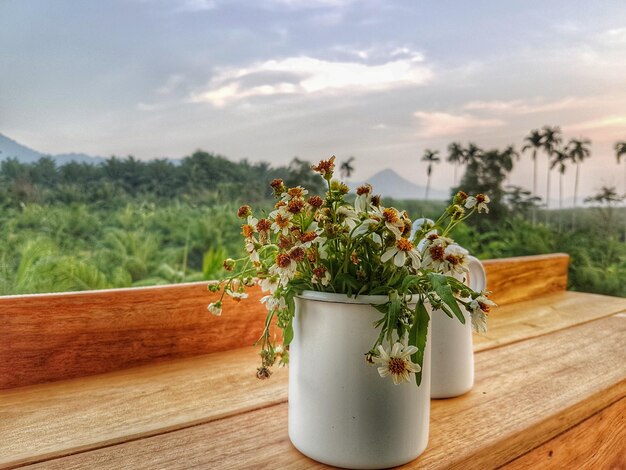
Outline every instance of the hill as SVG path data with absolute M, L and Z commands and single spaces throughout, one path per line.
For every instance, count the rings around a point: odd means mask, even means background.
M 56 161 L 58 165 L 62 165 L 71 161 L 82 163 L 98 164 L 106 160 L 102 157 L 96 156 L 92 156 L 82 153 L 69 153 L 52 155 L 34 150 L 0 133 L 0 161 L 11 158 L 15 158 L 22 163 L 32 163 L 36 162 L 41 158 L 45 156 L 50 156 Z
M 392 169 L 384 169 L 366 180 L 362 182 L 349 182 L 348 185 L 352 190 L 366 182 L 373 186 L 374 192 L 383 196 L 398 199 L 403 199 L 407 200 L 414 199 L 423 199 L 425 194 L 425 186 L 417 185 L 401 176 Z M 432 188 L 430 188 L 429 198 L 436 200 L 447 200 L 450 196 L 449 191 Z

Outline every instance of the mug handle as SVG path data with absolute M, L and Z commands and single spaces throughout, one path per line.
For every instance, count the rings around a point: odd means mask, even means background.
M 468 265 L 469 269 L 468 278 L 469 278 L 467 283 L 472 290 L 479 292 L 485 291 L 487 283 L 486 273 L 482 264 L 478 259 L 472 256 L 468 256 L 469 261 Z

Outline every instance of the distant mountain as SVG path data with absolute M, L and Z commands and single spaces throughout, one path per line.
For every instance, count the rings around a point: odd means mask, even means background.
M 15 158 L 23 163 L 30 163 L 35 162 L 45 156 L 50 156 L 56 161 L 58 165 L 62 165 L 71 161 L 82 163 L 96 164 L 105 161 L 104 157 L 92 156 L 82 153 L 72 153 L 52 155 L 37 151 L 19 143 L 0 133 L 0 161 L 10 158 Z
M 423 199 L 425 194 L 425 186 L 417 185 L 407 180 L 391 169 L 386 169 L 377 173 L 363 182 L 349 182 L 348 185 L 352 190 L 366 182 L 372 185 L 376 194 L 397 199 Z M 450 195 L 449 191 L 435 189 L 431 187 L 429 193 L 429 199 L 442 200 L 447 200 Z

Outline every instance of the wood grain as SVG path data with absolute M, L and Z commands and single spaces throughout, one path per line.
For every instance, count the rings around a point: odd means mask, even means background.
M 511 461 L 586 419 L 607 406 L 626 396 L 626 365 L 623 342 L 626 331 L 626 315 L 616 315 L 565 329 L 557 332 L 478 353 L 476 359 L 476 384 L 473 390 L 462 397 L 432 401 L 430 442 L 425 454 L 404 468 L 493 468 Z M 167 468 L 172 469 L 203 468 L 289 468 L 298 469 L 323 467 L 300 454 L 289 442 L 286 432 L 287 405 L 283 403 L 184 429 L 48 461 L 28 468 L 67 469 Z M 192 380 L 203 373 L 198 368 Z
M 507 470 L 523 470 L 531 468 L 540 468 L 544 470 L 577 469 L 581 470 L 612 469 L 626 469 L 626 397 L 592 416 L 578 425 L 510 463 L 503 468 Z
M 208 314 L 206 307 L 216 296 L 207 291 L 205 282 L 187 284 L 71 293 L 0 297 L 0 389 L 4 389 L 102 373 L 168 359 L 189 357 L 251 345 L 260 336 L 265 309 L 258 301 L 263 295 L 258 287 L 249 289 L 250 298 L 237 304 L 227 298 L 223 316 L 236 316 L 238 321 L 226 321 Z M 490 289 L 494 290 L 495 299 L 502 305 L 565 288 L 568 255 L 556 254 L 484 261 Z
M 534 298 L 553 292 L 565 290 L 567 286 L 567 275 L 569 263 L 569 255 L 562 253 L 487 260 L 482 262 L 487 275 L 487 288 L 493 292 L 492 298 L 498 305 L 503 305 Z
M 190 357 L 252 345 L 261 334 L 265 309 L 259 302 L 262 294 L 260 289 L 251 289 L 249 298 L 237 303 L 229 298 L 224 301 L 224 311 L 236 316 L 237 321 L 230 321 L 211 315 L 207 310 L 208 303 L 217 297 L 208 291 L 205 282 L 167 286 L 59 294 L 0 297 L 0 389 L 15 387 L 108 372 L 166 359 Z
M 481 334 L 474 334 L 474 350 L 479 351 L 542 335 L 578 324 L 619 313 L 626 312 L 626 298 L 622 298 L 568 291 L 560 291 L 529 300 L 506 305 L 494 309 L 489 317 L 487 333 Z
M 277 368 L 270 380 L 260 381 L 254 375 L 259 362 L 257 349 L 251 347 L 236 350 L 157 364 L 90 377 L 0 391 L 0 468 L 119 442 L 217 419 L 285 401 L 287 397 L 287 369 Z
M 195 423 L 232 415 L 287 399 L 286 372 L 279 369 L 270 381 L 260 382 L 253 377 L 258 359 L 258 348 L 245 348 L 239 350 L 195 358 L 161 363 L 82 379 L 33 386 L 0 392 L 0 443 L 5 442 L 6 448 L 0 447 L 0 454 L 13 454 L 17 458 L 24 458 L 41 453 L 48 456 L 61 455 L 69 449 L 78 450 L 122 441 L 129 436 L 144 436 Z M 481 351 L 520 340 L 520 333 L 530 338 L 626 310 L 626 299 L 571 292 L 563 292 L 545 297 L 502 307 L 500 313 L 491 317 L 489 337 L 475 336 L 475 351 Z M 184 403 L 192 403 L 196 408 L 179 413 L 177 405 L 163 406 L 172 397 Z M 16 443 L 28 442 L 28 449 L 8 448 L 11 439 Z M 101 429 L 91 429 L 84 424 L 91 422 L 101 423 Z M 125 418 L 122 423 L 116 416 L 123 414 Z M 204 395 L 204 390 L 212 390 L 211 395 Z M 82 403 L 79 409 L 73 403 Z M 190 385 L 186 383 L 195 375 Z M 197 369 L 208 372 L 196 373 Z

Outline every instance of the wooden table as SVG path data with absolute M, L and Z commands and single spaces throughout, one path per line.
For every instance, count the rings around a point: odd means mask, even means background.
M 241 346 L 258 333 L 257 323 L 263 312 L 255 302 L 259 292 L 237 310 L 238 326 L 229 335 L 233 323 L 209 316 L 205 310 L 210 297 L 202 283 L 180 286 L 58 295 L 0 297 L 0 414 L 0 468 L 57 469 L 174 469 L 207 468 L 294 469 L 327 468 L 297 452 L 287 438 L 287 369 L 278 370 L 269 381 L 254 378 L 258 349 Z M 626 469 L 626 299 L 564 291 L 568 256 L 552 255 L 485 262 L 494 296 L 501 305 L 491 316 L 489 334 L 475 337 L 476 379 L 474 390 L 459 398 L 432 401 L 430 441 L 424 454 L 403 468 L 563 468 Z

